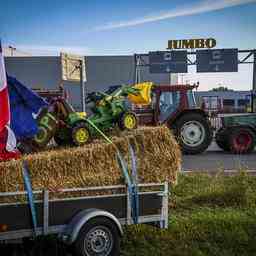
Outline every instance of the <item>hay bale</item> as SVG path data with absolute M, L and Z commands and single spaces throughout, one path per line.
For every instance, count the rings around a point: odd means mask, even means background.
M 0 163 L 0 192 L 18 191 L 24 190 L 24 186 L 22 174 L 22 160 L 27 160 L 30 171 L 33 189 L 54 188 L 68 188 L 90 186 L 99 186 L 106 185 L 123 184 L 123 179 L 122 174 L 116 160 L 116 151 L 115 146 L 106 143 L 102 140 L 97 140 L 92 143 L 83 147 L 57 149 L 24 156 L 23 159 Z M 115 144 L 128 161 L 128 143 L 134 146 L 138 160 L 138 173 L 140 182 L 159 182 L 168 181 L 175 184 L 177 177 L 177 172 L 180 170 L 181 156 L 178 144 L 168 128 L 164 126 L 159 127 L 142 127 L 131 132 L 123 132 L 117 137 L 111 137 Z

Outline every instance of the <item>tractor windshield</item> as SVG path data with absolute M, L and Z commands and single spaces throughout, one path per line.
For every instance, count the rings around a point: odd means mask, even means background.
M 176 92 L 162 92 L 160 98 L 160 117 L 159 115 L 160 122 L 164 122 L 165 121 L 175 112 L 176 112 L 179 106 L 180 102 L 180 92 L 178 91 Z
M 187 93 L 188 103 L 190 108 L 195 108 L 197 105 L 194 93 L 192 90 L 188 90 Z

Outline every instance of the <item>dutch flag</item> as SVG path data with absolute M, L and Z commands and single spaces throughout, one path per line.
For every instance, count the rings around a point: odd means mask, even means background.
M 7 83 L 6 73 L 5 69 L 3 53 L 2 54 L 1 40 L 0 43 L 0 152 L 6 151 L 9 152 L 15 152 L 16 148 L 16 139 L 14 134 L 10 127 L 10 108 L 8 92 Z

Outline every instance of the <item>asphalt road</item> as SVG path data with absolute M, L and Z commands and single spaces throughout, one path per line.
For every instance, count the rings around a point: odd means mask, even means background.
M 256 170 L 256 151 L 250 154 L 244 155 L 236 155 L 224 152 L 213 142 L 206 152 L 198 155 L 183 155 L 182 171 L 205 171 L 232 170 Z

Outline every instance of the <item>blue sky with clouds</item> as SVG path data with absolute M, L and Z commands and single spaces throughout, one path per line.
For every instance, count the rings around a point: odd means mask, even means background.
M 21 50 L 35 54 L 56 55 L 61 50 L 88 55 L 97 55 L 106 54 L 110 55 L 123 54 L 132 54 L 136 52 L 147 52 L 151 50 L 164 50 L 167 46 L 168 39 L 196 38 L 201 37 L 214 37 L 217 41 L 217 47 L 224 48 L 236 47 L 241 49 L 256 48 L 256 0 L 151 0 L 76 0 L 72 1 L 62 0 L 46 0 L 42 1 L 26 0 L 8 0 L 1 3 L 0 27 L 0 36 L 4 45 L 12 45 Z M 251 67 L 241 66 L 238 74 L 222 74 L 214 75 L 196 74 L 192 68 L 190 74 L 183 78 L 191 82 L 197 80 L 208 84 L 203 87 L 210 87 L 222 82 L 238 89 L 249 89 L 251 85 Z

